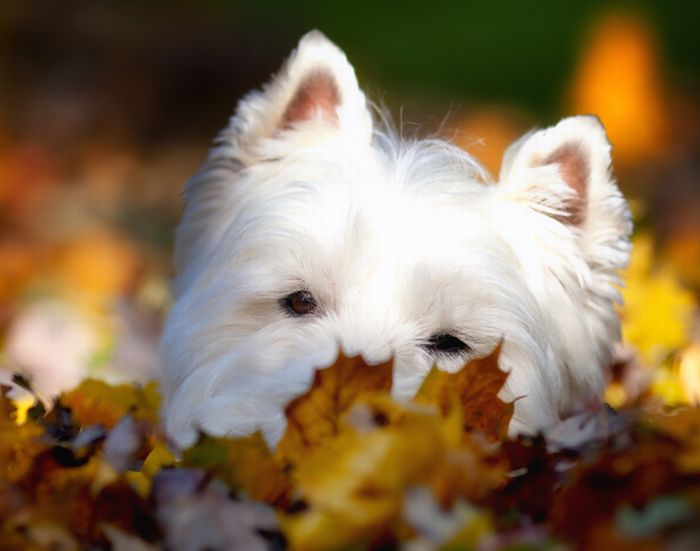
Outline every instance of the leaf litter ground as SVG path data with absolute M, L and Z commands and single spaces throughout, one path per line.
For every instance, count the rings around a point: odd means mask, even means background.
M 391 398 L 392 362 L 370 366 L 358 358 L 339 357 L 333 366 L 317 371 L 310 390 L 286 406 L 287 430 L 274 450 L 269 448 L 260 433 L 231 439 L 202 435 L 195 446 L 174 456 L 157 418 L 160 399 L 154 386 L 112 386 L 92 379 L 58 398 L 50 409 L 38 399 L 25 415 L 8 396 L 16 390 L 4 386 L 0 400 L 0 539 L 3 549 L 201 550 L 206 549 L 412 549 L 700 549 L 700 409 L 688 408 L 665 411 L 604 409 L 578 414 L 539 437 L 506 437 L 514 406 L 497 398 L 508 376 L 498 368 L 500 346 L 485 358 L 472 361 L 455 374 L 432 369 L 413 401 L 400 403 Z M 25 389 L 30 383 L 18 377 L 14 382 Z

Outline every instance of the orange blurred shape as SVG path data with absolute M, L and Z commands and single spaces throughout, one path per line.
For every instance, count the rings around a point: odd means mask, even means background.
M 54 158 L 47 152 L 31 144 L 6 145 L 0 142 L 0 206 L 6 214 L 17 217 L 32 209 L 45 193 L 60 181 L 61 168 Z
M 43 259 L 42 251 L 35 245 L 12 240 L 0 241 L 0 308 L 3 301 L 11 301 L 18 295 L 31 279 L 38 269 Z
M 53 276 L 67 290 L 85 298 L 100 299 L 109 299 L 121 294 L 125 294 L 130 291 L 137 276 L 140 265 L 138 252 L 131 243 L 117 235 L 101 230 L 97 230 L 84 235 L 65 246 L 61 251 L 53 267 Z
M 590 113 L 598 115 L 606 127 L 614 149 L 614 158 L 620 163 L 635 163 L 650 156 L 655 157 L 663 153 L 666 130 L 666 111 L 664 101 L 663 86 L 654 34 L 648 24 L 640 16 L 626 13 L 613 13 L 600 18 L 583 49 L 582 60 L 573 78 L 569 107 L 576 113 Z
M 520 113 L 506 109 L 482 106 L 476 109 L 474 113 L 466 116 L 460 120 L 458 134 L 453 138 L 449 136 L 456 145 L 467 151 L 476 158 L 496 180 L 499 173 L 503 155 L 508 146 L 521 136 L 523 132 L 529 129 L 528 122 Z

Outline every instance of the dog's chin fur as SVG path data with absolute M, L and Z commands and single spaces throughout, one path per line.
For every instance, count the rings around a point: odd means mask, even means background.
M 610 147 L 601 124 L 593 117 L 569 117 L 553 127 L 528 134 L 508 149 L 498 181 L 493 183 L 470 155 L 441 140 L 406 140 L 374 121 L 352 69 L 342 52 L 317 31 L 305 36 L 283 69 L 263 90 L 245 97 L 201 170 L 186 184 L 187 205 L 176 240 L 176 300 L 162 340 L 166 364 L 163 376 L 165 428 L 180 447 L 191 444 L 200 430 L 215 435 L 239 435 L 261 429 L 271 443 L 284 431 L 284 404 L 307 389 L 315 369 L 333 363 L 340 349 L 348 356 L 362 354 L 370 364 L 394 357 L 394 394 L 399 400 L 411 397 L 432 365 L 457 371 L 468 359 L 486 355 L 503 339 L 501 368 L 511 373 L 500 397 L 516 401 L 510 433 L 539 431 L 576 409 L 599 400 L 620 325 L 615 311 L 617 272 L 627 264 L 631 226 L 627 207 L 610 173 Z M 303 288 L 313 294 L 319 307 L 310 315 L 292 316 L 283 307 L 283 298 Z M 435 354 L 426 345 L 432 336 L 450 333 L 468 345 L 464 355 Z

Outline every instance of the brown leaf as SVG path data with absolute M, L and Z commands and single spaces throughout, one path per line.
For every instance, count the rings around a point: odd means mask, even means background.
M 393 361 L 371 366 L 367 365 L 361 357 L 347 358 L 341 353 L 336 362 L 328 368 L 317 370 L 311 387 L 307 393 L 293 400 L 285 409 L 288 424 L 286 431 L 277 447 L 276 456 L 286 463 L 295 463 L 309 451 L 331 436 L 338 433 L 340 419 L 353 403 L 363 396 L 379 392 L 390 392 L 392 383 Z
M 506 437 L 508 426 L 513 413 L 513 403 L 505 403 L 497 397 L 509 374 L 499 368 L 498 361 L 503 343 L 499 344 L 487 357 L 472 360 L 456 373 L 448 373 L 433 367 L 415 398 L 414 402 L 435 405 L 445 417 L 449 416 L 457 406 L 462 416 L 462 427 L 466 432 L 480 431 L 493 440 L 501 440 Z

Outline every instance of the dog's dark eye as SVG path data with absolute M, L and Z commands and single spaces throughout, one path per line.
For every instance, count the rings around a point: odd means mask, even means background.
M 299 290 L 283 298 L 281 302 L 287 312 L 294 316 L 302 316 L 314 313 L 317 308 L 317 304 L 316 301 L 310 292 L 306 290 Z
M 428 351 L 453 355 L 461 353 L 470 349 L 468 345 L 458 338 L 450 334 L 445 333 L 432 336 L 425 346 Z

